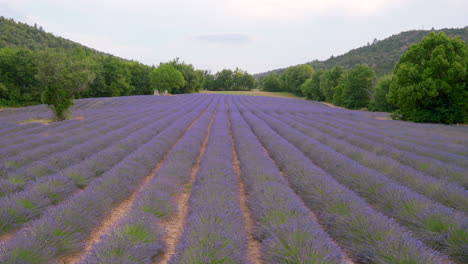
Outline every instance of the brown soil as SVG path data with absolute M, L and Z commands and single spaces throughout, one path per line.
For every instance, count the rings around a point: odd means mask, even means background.
M 380 120 L 392 120 L 392 118 L 390 117 L 380 116 L 376 116 L 373 118 Z
M 27 120 L 20 121 L 19 124 L 39 123 L 45 125 L 47 125 L 55 121 L 52 119 L 25 119 Z M 83 120 L 86 118 L 83 116 L 78 116 L 70 118 L 67 120 Z
M 13 238 L 15 233 L 17 232 L 15 231 L 11 231 L 13 232 L 10 232 L 0 237 L 0 248 L 4 245 L 11 239 Z
M 244 183 L 241 177 L 240 163 L 238 157 L 236 149 L 235 151 L 234 138 L 232 134 L 231 123 L 227 112 L 227 118 L 229 126 L 231 142 L 231 148 L 233 156 L 233 160 L 232 162 L 235 173 L 238 186 L 240 207 L 243 215 L 244 223 L 244 227 L 248 237 L 248 253 L 251 263 L 256 264 L 261 264 L 261 242 L 253 238 L 253 221 L 249 210 L 246 204 L 246 196 Z
M 321 229 L 325 231 L 326 229 L 318 220 L 317 216 L 316 215 L 305 203 L 299 195 L 294 191 L 293 192 L 293 193 L 302 204 L 304 208 L 307 208 L 309 215 L 313 220 L 315 222 L 321 227 Z M 274 163 L 276 167 L 279 171 L 282 179 L 285 184 L 292 190 L 292 189 L 284 173 L 276 164 L 276 163 L 271 157 L 267 149 L 261 144 L 262 149 L 263 151 L 270 160 Z M 349 256 L 345 255 L 346 252 L 344 251 L 342 247 L 340 247 L 338 242 L 333 239 L 333 238 L 329 237 L 331 242 L 336 246 L 342 250 L 343 254 L 343 262 L 347 264 L 355 264 Z
M 182 234 L 188 212 L 188 201 L 190 197 L 191 192 L 182 191 L 178 196 L 176 200 L 177 202 L 177 210 L 176 214 L 172 216 L 169 220 L 164 223 L 166 233 L 164 238 L 166 247 L 166 251 L 164 253 L 161 258 L 153 263 L 167 264 L 171 258 L 174 254 L 178 243 Z M 191 187 L 195 180 L 200 167 L 200 163 L 203 155 L 204 155 L 208 141 L 211 130 L 212 124 L 216 113 L 214 113 L 209 123 L 207 133 L 204 139 L 198 156 L 196 160 L 195 164 L 192 169 L 189 181 L 186 186 Z
M 110 232 L 116 225 L 116 224 L 128 214 L 136 198 L 144 189 L 146 185 L 157 173 L 164 163 L 168 155 L 177 144 L 183 136 L 193 125 L 198 118 L 198 117 L 191 122 L 189 126 L 166 153 L 149 174 L 142 181 L 135 191 L 125 200 L 112 209 L 97 228 L 91 233 L 89 237 L 84 243 L 85 245 L 84 250 L 70 255 L 58 258 L 56 263 L 77 264 L 84 260 L 91 252 L 92 246 L 100 241 L 102 236 Z
M 334 105 L 330 103 L 325 102 L 321 102 L 321 103 L 333 108 L 341 109 L 346 110 L 350 110 L 339 106 Z

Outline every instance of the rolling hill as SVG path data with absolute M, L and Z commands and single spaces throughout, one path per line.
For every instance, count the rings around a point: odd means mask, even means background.
M 310 64 L 315 69 L 330 69 L 336 66 L 342 66 L 347 69 L 352 67 L 357 64 L 366 64 L 373 67 L 377 75 L 380 76 L 391 73 L 400 56 L 405 52 L 410 45 L 417 43 L 425 37 L 432 30 L 412 30 L 393 35 L 383 40 L 376 40 L 371 44 L 352 50 L 342 55 L 334 57 L 334 55 L 328 59 L 323 61 L 315 60 L 306 64 Z M 434 30 L 436 32 L 444 32 L 450 36 L 458 36 L 468 44 L 468 25 L 467 27 L 461 28 Z M 273 73 L 282 73 L 286 68 L 283 68 L 253 75 L 257 78 Z

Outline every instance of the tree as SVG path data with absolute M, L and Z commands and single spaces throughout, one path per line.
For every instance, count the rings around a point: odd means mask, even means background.
M 306 97 L 308 99 L 320 101 L 324 101 L 325 97 L 320 89 L 320 83 L 321 77 L 325 71 L 321 69 L 319 69 L 312 74 L 311 79 L 306 80 L 304 84 L 300 87 L 302 92 Z
M 326 71 L 321 75 L 320 80 L 320 89 L 327 102 L 332 102 L 334 95 L 336 86 L 337 87 L 340 80 L 345 71 L 343 67 L 341 67 L 337 66 L 328 71 Z
M 417 44 L 410 46 L 406 53 L 402 55 L 394 70 L 394 76 L 388 96 L 388 101 L 398 107 L 392 116 L 399 119 L 420 122 L 453 123 L 459 123 L 468 122 L 468 46 L 458 38 L 450 38 L 444 33 L 436 33 L 432 32 Z
M 280 76 L 276 73 L 272 73 L 268 75 L 266 75 L 263 79 L 263 89 L 267 91 L 273 92 L 277 92 L 281 91 L 282 86 Z
M 389 103 L 387 99 L 387 95 L 389 91 L 392 81 L 393 76 L 391 75 L 386 75 L 382 77 L 378 80 L 378 81 L 375 88 L 373 97 L 374 99 L 370 102 L 369 109 L 373 111 L 379 111 L 390 112 L 395 110 L 395 106 Z
M 369 106 L 369 104 L 373 91 L 375 75 L 373 69 L 364 64 L 355 66 L 341 78 L 337 87 L 333 98 L 333 103 L 337 105 L 352 109 L 357 109 Z
M 85 90 L 94 79 L 95 75 L 92 71 L 92 62 L 86 57 L 82 57 L 74 56 L 74 58 L 67 57 L 64 53 L 46 51 L 41 53 L 41 58 L 39 61 L 37 78 L 44 88 L 41 98 L 42 102 L 48 105 L 54 113 L 57 120 L 60 121 L 66 119 L 69 113 L 69 109 L 73 104 L 74 96 L 83 90 Z
M 244 91 L 253 89 L 255 86 L 255 78 L 247 72 L 242 70 L 238 68 L 236 68 L 236 69 L 233 73 L 233 85 L 230 90 Z
M 221 71 L 216 73 L 215 75 L 215 79 L 214 83 L 215 85 L 214 89 L 216 90 L 223 91 L 232 90 L 232 89 L 234 82 L 233 75 L 233 71 L 228 69 L 224 69 Z
M 175 69 L 182 73 L 186 84 L 182 86 L 178 92 L 179 93 L 186 93 L 199 92 L 203 86 L 205 79 L 202 71 L 198 70 L 195 70 L 192 64 L 187 64 L 184 62 L 179 61 L 179 57 L 169 63 L 173 65 Z
M 281 76 L 284 87 L 285 90 L 292 93 L 302 96 L 302 92 L 300 88 L 305 81 L 310 78 L 313 72 L 313 68 L 307 64 L 299 65 L 287 68 L 285 72 Z
M 113 56 L 106 56 L 102 62 L 102 72 L 104 79 L 105 84 L 105 88 L 104 92 L 101 96 L 122 96 L 131 95 L 134 89 L 134 88 L 131 84 L 131 75 L 130 71 L 126 62 L 117 58 Z
M 153 93 L 153 91 L 151 88 L 150 80 L 150 76 L 151 68 L 138 62 L 134 61 L 130 62 L 129 61 L 128 68 L 131 76 L 130 83 L 131 86 L 134 87 L 134 92 L 133 90 L 132 94 L 139 95 L 149 95 Z
M 150 73 L 150 80 L 152 87 L 153 87 L 161 92 L 168 89 L 168 92 L 173 94 L 180 93 L 180 88 L 185 85 L 185 81 L 182 73 L 177 70 L 171 63 L 164 63 Z
M 0 50 L 0 80 L 4 85 L 4 90 L 0 95 L 0 99 L 7 101 L 11 104 L 36 103 L 40 103 L 40 97 L 42 90 L 35 77 L 37 73 L 37 55 L 28 50 L 16 48 L 5 48 Z

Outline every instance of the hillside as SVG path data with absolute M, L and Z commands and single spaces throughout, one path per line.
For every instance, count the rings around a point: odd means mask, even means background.
M 324 61 L 316 60 L 308 63 L 315 69 L 330 69 L 336 66 L 342 66 L 348 69 L 357 64 L 366 64 L 373 67 L 377 75 L 380 76 L 391 73 L 400 56 L 404 53 L 411 44 L 417 43 L 425 37 L 431 30 L 413 30 L 397 34 L 380 41 L 376 40 L 371 44 L 350 51 L 342 55 L 334 57 L 333 56 Z M 449 29 L 435 30 L 436 33 L 442 31 L 451 36 L 458 36 L 468 44 L 468 26 L 460 29 Z M 282 68 L 254 75 L 257 78 L 267 75 L 274 72 L 281 73 L 286 69 Z
M 110 55 L 85 46 L 76 42 L 60 37 L 54 35 L 45 31 L 41 26 L 31 26 L 25 23 L 17 22 L 12 19 L 8 19 L 0 15 L 0 49 L 8 47 L 11 48 L 21 48 L 33 51 L 39 51 L 49 49 L 53 49 L 67 52 L 71 52 L 77 48 L 82 48 L 88 53 L 93 53 L 97 55 Z
M 149 82 L 149 72 L 154 68 L 135 61 L 131 61 L 87 47 L 83 45 L 47 32 L 40 26 L 33 26 L 2 17 L 0 17 L 0 105 L 13 106 L 40 104 L 40 99 L 45 86 L 37 78 L 39 71 L 40 65 L 47 64 L 54 57 L 60 57 L 59 61 L 63 64 L 62 69 L 75 64 L 83 63 L 92 73 L 94 81 L 89 85 L 89 89 L 81 91 L 75 91 L 75 98 L 98 97 L 151 94 L 153 89 Z

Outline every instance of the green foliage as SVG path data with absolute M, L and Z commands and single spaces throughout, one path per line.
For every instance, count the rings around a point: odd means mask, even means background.
M 154 68 L 135 61 L 129 61 L 91 49 L 79 44 L 46 32 L 40 27 L 32 27 L 26 24 L 18 23 L 13 20 L 0 17 L 0 105 L 9 106 L 21 106 L 41 103 L 41 94 L 46 95 L 52 91 L 44 92 L 45 86 L 40 83 L 36 77 L 43 52 L 62 54 L 69 59 L 79 64 L 79 58 L 85 56 L 89 61 L 89 68 L 95 76 L 94 81 L 89 85 L 89 89 L 74 91 L 74 98 L 137 95 L 152 94 L 155 84 L 151 83 L 150 76 Z M 203 87 L 204 79 L 203 72 L 194 69 L 192 65 L 176 60 L 171 62 L 175 68 L 181 72 L 186 83 L 173 93 L 197 92 Z M 254 82 L 253 77 L 240 85 L 246 86 L 245 82 Z M 67 104 L 61 107 L 57 108 L 67 108 Z M 51 93 L 61 94 L 57 91 Z M 61 95 L 66 97 L 66 93 Z
M 287 68 L 285 72 L 281 76 L 283 86 L 283 90 L 293 93 L 297 95 L 302 96 L 301 85 L 308 79 L 312 76 L 313 70 L 311 66 L 307 64 L 300 65 L 294 66 Z
M 394 77 L 387 97 L 389 102 L 397 106 L 398 110 L 394 112 L 393 116 L 400 119 L 418 122 L 451 123 L 459 123 L 468 122 L 468 46 L 458 38 L 451 38 L 443 33 L 431 33 L 419 43 L 411 46 L 401 58 L 395 68 Z
M 39 103 L 39 100 L 41 92 L 37 81 L 34 77 L 37 73 L 37 55 L 28 50 L 22 49 L 5 48 L 0 50 L 0 99 L 21 104 L 28 103 Z
M 337 105 L 352 109 L 357 109 L 367 107 L 370 101 L 373 91 L 375 75 L 374 71 L 366 65 L 356 65 L 339 80 L 339 84 L 336 88 L 335 93 L 333 97 L 333 103 Z
M 338 85 L 339 82 L 345 72 L 343 67 L 334 67 L 334 68 L 330 70 L 323 73 L 320 78 L 320 90 L 322 94 L 325 98 L 325 101 L 330 102 L 332 102 L 334 97 L 335 90 Z
M 94 79 L 95 75 L 92 71 L 92 62 L 87 57 L 80 54 L 76 54 L 67 57 L 67 54 L 48 51 L 40 53 L 40 59 L 38 65 L 38 72 L 36 77 L 39 82 L 44 88 L 41 98 L 42 102 L 48 105 L 54 113 L 57 120 L 63 120 L 67 118 L 69 109 L 73 104 L 74 96 L 79 92 L 85 90 Z
M 150 82 L 152 86 L 159 91 L 162 92 L 165 90 L 172 94 L 180 93 L 181 89 L 186 83 L 183 76 L 181 72 L 180 72 L 170 63 L 163 63 L 157 68 L 151 71 L 150 76 Z
M 262 81 L 263 81 L 263 90 L 273 92 L 278 92 L 282 90 L 282 85 L 281 80 L 279 75 L 275 73 L 272 73 L 272 74 L 265 76 Z
M 370 102 L 369 109 L 373 111 L 379 111 L 390 112 L 395 110 L 395 106 L 389 103 L 387 99 L 387 95 L 389 91 L 392 81 L 393 76 L 391 75 L 385 75 L 379 79 L 376 85 L 373 96 L 373 100 Z
M 312 74 L 311 79 L 306 80 L 304 84 L 300 86 L 302 92 L 306 97 L 308 99 L 320 101 L 324 101 L 325 97 L 322 92 L 320 88 L 321 78 L 325 71 L 320 69 L 316 71 Z
M 138 62 L 134 61 L 127 63 L 127 67 L 130 73 L 131 78 L 130 79 L 130 86 L 134 87 L 132 94 L 137 95 L 149 95 L 153 93 L 153 90 L 151 89 L 150 76 L 149 78 L 152 68 Z
M 178 58 L 168 63 L 173 65 L 175 69 L 182 73 L 185 83 L 178 91 L 177 93 L 189 93 L 198 92 L 202 89 L 205 79 L 202 71 L 194 69 L 193 65 L 187 64 L 184 62 L 180 62 Z
M 252 75 L 237 68 L 233 71 L 228 69 L 224 69 L 214 75 L 213 75 L 205 71 L 205 89 L 215 91 L 246 91 L 250 90 L 254 88 L 256 84 L 255 79 Z

